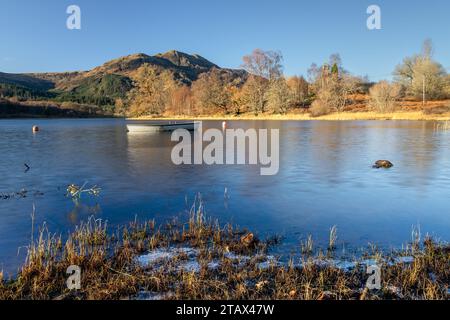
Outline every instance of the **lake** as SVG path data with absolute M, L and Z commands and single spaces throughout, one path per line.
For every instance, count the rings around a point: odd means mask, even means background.
M 230 222 L 250 229 L 262 237 L 269 235 L 281 235 L 284 240 L 277 252 L 286 255 L 299 250 L 299 242 L 311 233 L 317 245 L 326 246 L 330 227 L 336 225 L 338 229 L 338 249 L 349 250 L 373 243 L 383 248 L 398 248 L 411 239 L 411 226 L 420 226 L 422 235 L 429 234 L 440 240 L 450 241 L 450 131 L 435 131 L 435 122 L 393 121 L 230 121 L 227 128 L 271 128 L 280 130 L 280 170 L 276 176 L 260 176 L 260 166 L 215 166 L 197 165 L 175 166 L 171 160 L 172 143 L 169 133 L 132 134 L 126 132 L 126 121 L 113 119 L 94 119 L 90 120 L 0 120 L 0 194 L 9 194 L 24 189 L 28 191 L 26 198 L 0 199 L 0 269 L 13 274 L 24 260 L 26 248 L 31 238 L 31 212 L 34 204 L 36 228 L 44 223 L 53 232 L 65 234 L 81 221 L 85 221 L 91 216 L 108 221 L 110 226 L 114 227 L 136 219 L 155 219 L 160 222 L 175 217 L 187 221 L 189 209 L 197 193 L 201 194 L 208 215 L 224 223 Z M 67 185 L 71 184 L 97 186 L 102 188 L 99 198 L 85 195 L 78 205 L 65 196 Z M 390 170 L 377 170 L 370 167 L 378 159 L 388 159 L 396 165 Z M 218 121 L 204 121 L 203 128 L 222 128 L 222 123 Z M 41 131 L 34 135 L 31 129 L 33 125 L 41 126 Z M 31 167 L 25 172 L 25 163 Z

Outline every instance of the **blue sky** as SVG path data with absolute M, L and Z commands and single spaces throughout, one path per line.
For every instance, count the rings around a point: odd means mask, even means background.
M 368 75 L 374 80 L 389 78 L 394 67 L 406 56 L 419 51 L 424 38 L 432 38 L 435 46 L 435 57 L 446 67 L 450 67 L 450 0 L 415 1 L 399 0 L 348 0 L 334 1 L 316 0 L 312 1 L 290 0 L 178 0 L 163 1 L 143 0 L 114 1 L 102 0 L 0 0 L 0 72 L 30 72 L 84 70 L 97 66 L 111 59 L 137 52 L 153 54 L 174 49 L 190 53 L 197 53 L 221 66 L 234 68 L 241 67 L 242 56 L 257 48 L 268 50 L 280 50 L 284 56 L 285 73 L 289 75 L 304 74 L 312 62 L 323 63 L 331 53 L 341 53 L 345 68 L 355 74 Z M 380 5 L 382 12 L 382 30 L 369 31 L 366 26 L 366 8 L 372 4 Z M 72 4 L 80 6 L 82 13 L 82 30 L 67 30 L 66 25 L 66 8 Z

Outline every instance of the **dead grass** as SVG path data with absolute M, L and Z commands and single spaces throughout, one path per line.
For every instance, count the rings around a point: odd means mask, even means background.
M 399 111 L 392 113 L 379 113 L 371 111 L 362 111 L 360 112 L 349 112 L 331 113 L 326 115 L 314 117 L 307 113 L 289 114 L 261 114 L 256 116 L 252 114 L 245 114 L 238 116 L 217 115 L 201 116 L 178 116 L 156 117 L 151 117 L 131 118 L 128 120 L 206 120 L 271 120 L 290 121 L 294 120 L 301 121 L 313 120 L 336 121 L 367 120 L 410 120 L 419 121 L 423 120 L 438 121 L 446 121 L 450 120 L 450 113 L 446 114 L 426 114 L 421 111 Z
M 428 101 L 424 107 L 421 101 L 410 99 L 404 99 L 398 103 L 395 112 L 377 112 L 368 106 L 369 100 L 369 96 L 360 94 L 352 96 L 353 104 L 345 107 L 342 112 L 333 112 L 324 115 L 316 114 L 312 115 L 309 109 L 298 109 L 292 110 L 285 114 L 264 113 L 257 115 L 250 113 L 245 113 L 238 115 L 226 115 L 222 114 L 202 115 L 196 115 L 192 116 L 186 115 L 179 116 L 169 114 L 157 117 L 151 117 L 129 118 L 132 120 L 296 120 L 300 121 L 305 120 L 346 121 L 353 120 L 428 120 L 443 121 L 450 120 L 450 108 L 449 110 L 450 101 L 446 100 L 438 101 Z
M 285 265 L 272 260 L 263 267 L 261 263 L 267 260 L 270 247 L 277 244 L 277 238 L 261 242 L 252 232 L 237 229 L 229 225 L 221 226 L 205 217 L 201 203 L 192 207 L 190 219 L 186 224 L 175 221 L 157 226 L 154 221 L 139 222 L 135 221 L 114 231 L 109 230 L 104 221 L 91 219 L 86 223 L 82 224 L 63 242 L 60 236 L 50 234 L 45 227 L 41 229 L 40 236 L 29 246 L 27 259 L 16 278 L 6 280 L 0 272 L 0 299 L 128 299 L 139 296 L 142 292 L 159 294 L 168 299 L 206 299 L 210 300 L 237 299 L 319 299 L 448 299 L 447 292 L 450 280 L 450 247 L 438 244 L 427 238 L 422 245 L 417 243 L 396 254 L 384 255 L 375 249 L 367 251 L 367 256 L 382 261 L 382 289 L 373 291 L 364 290 L 368 275 L 362 264 L 348 271 L 326 263 L 333 253 L 329 251 L 326 257 L 320 252 L 313 256 L 313 244 L 311 236 L 304 245 L 305 254 L 299 261 L 292 259 Z M 185 253 L 181 252 L 170 258 L 144 266 L 136 261 L 138 256 L 160 249 L 181 247 L 190 247 L 197 252 L 195 259 L 199 270 L 190 270 L 179 267 L 191 258 Z M 69 291 L 66 287 L 66 270 L 71 265 L 79 265 L 82 271 L 81 291 Z M 414 256 L 412 263 L 393 263 L 397 257 L 403 255 Z M 334 246 L 337 228 L 332 228 L 330 234 L 330 246 Z

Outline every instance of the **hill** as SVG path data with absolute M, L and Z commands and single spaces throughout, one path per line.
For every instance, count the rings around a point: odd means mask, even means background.
M 0 73 L 0 97 L 6 98 L 13 97 L 24 100 L 54 100 L 58 102 L 73 102 L 100 106 L 113 105 L 116 98 L 124 98 L 133 85 L 133 77 L 136 71 L 144 64 L 148 64 L 158 69 L 169 71 L 175 80 L 181 84 L 189 85 L 198 78 L 200 74 L 216 69 L 228 77 L 226 79 L 246 79 L 247 73 L 243 70 L 238 70 L 221 68 L 215 64 L 196 54 L 192 55 L 173 50 L 168 52 L 157 54 L 152 56 L 141 53 L 126 56 L 106 62 L 102 65 L 87 71 L 52 73 L 42 73 L 14 74 Z

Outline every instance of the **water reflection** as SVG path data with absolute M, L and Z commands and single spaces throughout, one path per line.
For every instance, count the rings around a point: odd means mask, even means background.
M 74 203 L 74 207 L 73 208 L 68 214 L 68 220 L 69 220 L 71 224 L 75 226 L 79 224 L 83 221 L 87 221 L 91 216 L 97 217 L 97 216 L 101 215 L 102 212 L 100 204 L 90 205 L 86 205 L 79 201 Z

